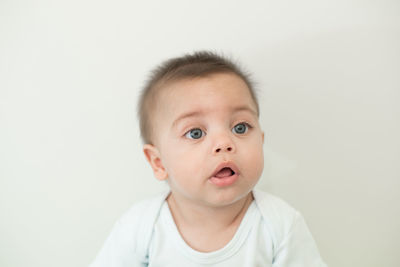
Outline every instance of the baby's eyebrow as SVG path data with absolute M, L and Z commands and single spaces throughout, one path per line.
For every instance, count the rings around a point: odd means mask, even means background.
M 234 112 L 247 111 L 251 113 L 256 116 L 258 116 L 257 112 L 251 108 L 247 106 L 241 106 L 233 108 L 233 110 Z
M 173 129 L 177 125 L 179 121 L 192 117 L 197 117 L 202 115 L 206 112 L 200 111 L 190 111 L 192 112 L 185 113 L 177 118 L 172 124 Z M 258 116 L 256 111 L 251 108 L 247 106 L 237 106 L 239 107 L 234 107 L 232 108 L 232 112 L 237 113 L 235 112 L 240 112 L 245 111 L 249 112 L 253 115 L 257 117 Z
M 176 126 L 178 123 L 180 121 L 187 118 L 192 117 L 200 116 L 201 115 L 205 113 L 198 111 L 191 111 L 193 112 L 189 112 L 182 115 L 175 120 L 172 125 L 173 128 L 176 127 Z

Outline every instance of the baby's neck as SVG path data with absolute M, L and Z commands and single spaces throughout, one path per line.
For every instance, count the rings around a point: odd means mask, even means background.
M 223 247 L 232 239 L 242 220 L 247 210 L 254 198 L 251 191 L 247 196 L 230 205 L 222 207 L 206 207 L 201 205 L 180 201 L 171 193 L 167 200 L 171 212 L 176 225 L 182 237 L 186 242 L 190 246 L 194 249 L 204 252 L 214 251 Z

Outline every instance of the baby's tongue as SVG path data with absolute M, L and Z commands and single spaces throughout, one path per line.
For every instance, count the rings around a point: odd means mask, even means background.
M 223 168 L 222 170 L 218 172 L 215 176 L 219 178 L 223 178 L 226 177 L 231 176 L 231 169 L 227 168 Z

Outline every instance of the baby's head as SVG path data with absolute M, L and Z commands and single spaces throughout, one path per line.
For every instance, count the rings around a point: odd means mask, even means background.
M 259 108 L 253 87 L 247 75 L 235 64 L 229 60 L 210 52 L 200 52 L 168 60 L 154 70 L 141 95 L 138 109 L 141 133 L 144 144 L 144 152 L 154 172 L 155 177 L 160 180 L 167 180 L 175 199 L 211 206 L 227 205 L 236 201 L 249 194 L 261 175 L 263 167 L 263 133 L 258 122 Z

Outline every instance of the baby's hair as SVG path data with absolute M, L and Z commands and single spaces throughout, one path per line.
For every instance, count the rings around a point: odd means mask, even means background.
M 152 71 L 140 95 L 138 105 L 138 114 L 140 126 L 140 131 L 143 143 L 148 144 L 152 144 L 151 112 L 157 103 L 157 92 L 168 84 L 177 81 L 187 79 L 205 77 L 212 74 L 223 73 L 231 73 L 237 75 L 245 82 L 249 89 L 252 98 L 256 104 L 257 114 L 259 114 L 259 107 L 253 83 L 250 79 L 250 75 L 244 72 L 238 64 L 232 60 L 225 57 L 209 51 L 199 51 L 191 54 L 187 54 L 181 57 L 172 58 L 163 62 Z

